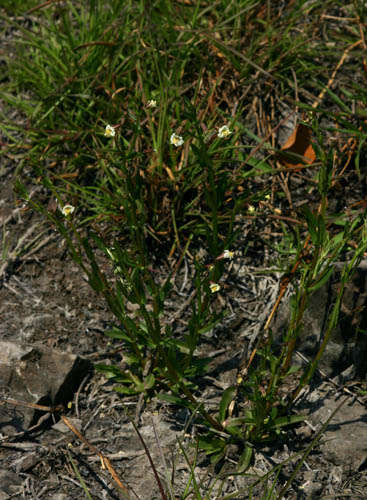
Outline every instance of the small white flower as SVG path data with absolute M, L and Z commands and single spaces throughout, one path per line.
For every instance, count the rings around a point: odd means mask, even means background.
M 255 207 L 253 205 L 249 205 L 247 210 L 249 214 L 251 214 L 255 213 Z
M 66 217 L 70 215 L 74 212 L 75 208 L 75 207 L 69 204 L 65 204 L 61 210 L 62 214 Z
M 214 293 L 218 292 L 220 289 L 220 285 L 215 283 L 213 283 L 209 285 L 211 292 Z
M 114 137 L 116 133 L 114 128 L 110 125 L 108 124 L 105 129 L 104 136 L 109 137 Z
M 225 126 L 220 127 L 218 131 L 218 137 L 221 138 L 227 138 L 231 133 L 231 131 L 227 125 L 223 125 Z
M 170 143 L 176 147 L 177 147 L 181 146 L 184 142 L 182 136 L 180 136 L 174 133 L 173 132 L 170 138 Z
M 157 106 L 157 101 L 153 99 L 150 99 L 147 103 L 147 107 L 150 108 L 156 108 Z
M 223 254 L 223 258 L 226 259 L 233 259 L 234 255 L 234 252 L 232 251 L 230 251 L 226 249 L 227 250 L 224 250 Z

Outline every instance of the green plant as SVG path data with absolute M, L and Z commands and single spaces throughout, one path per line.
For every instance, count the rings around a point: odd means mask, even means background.
M 292 402 L 313 375 L 338 317 L 343 288 L 366 251 L 365 214 L 349 206 L 345 214 L 328 208 L 339 183 L 345 182 L 346 169 L 352 158 L 345 155 L 345 134 L 354 143 L 355 174 L 360 178 L 365 139 L 365 86 L 344 80 L 337 91 L 331 90 L 319 58 L 339 68 L 346 53 L 362 54 L 353 30 L 341 38 L 332 33 L 331 45 L 316 39 L 321 13 L 336 2 L 290 4 L 280 12 L 276 5 L 249 0 L 206 4 L 185 2 L 107 2 L 78 0 L 44 5 L 30 29 L 11 17 L 2 20 L 21 34 L 15 45 L 15 56 L 7 62 L 7 84 L 0 93 L 7 106 L 16 107 L 27 117 L 26 144 L 17 138 L 18 126 L 5 120 L 1 127 L 7 141 L 6 149 L 27 147 L 17 172 L 17 194 L 35 210 L 43 214 L 66 241 L 70 252 L 94 290 L 103 296 L 115 317 L 115 326 L 105 333 L 123 348 L 124 368 L 111 365 L 98 366 L 122 394 L 143 394 L 147 399 L 156 395 L 170 402 L 188 407 L 204 430 L 198 444 L 216 463 L 225 457 L 229 444 L 240 447 L 239 472 L 249 467 L 255 446 L 284 436 L 286 426 L 296 424 L 302 417 L 292 414 Z M 290 281 L 294 289 L 291 320 L 280 349 L 273 340 L 269 320 L 259 334 L 253 354 L 237 382 L 223 391 L 219 407 L 211 411 L 200 400 L 200 382 L 208 363 L 197 355 L 204 333 L 218 325 L 226 312 L 213 308 L 215 294 L 222 286 L 227 263 L 223 253 L 235 249 L 246 221 L 247 241 L 242 257 L 261 241 L 261 252 L 269 249 L 283 274 L 279 302 Z M 310 295 L 330 279 L 336 260 L 345 261 L 339 293 L 329 317 L 323 343 L 287 399 L 281 395 L 293 372 L 292 361 Z M 309 164 L 296 152 L 300 166 L 293 168 L 281 161 L 275 135 L 285 119 L 274 118 L 274 102 L 283 100 L 302 112 L 313 133 L 317 162 Z M 192 272 L 191 296 L 186 331 L 177 333 L 167 319 L 166 302 L 173 297 L 173 282 L 185 259 L 189 259 Z M 311 202 L 297 210 L 287 183 L 294 176 Z M 159 273 L 173 255 L 176 263 Z M 29 190 L 29 183 L 38 185 L 36 195 Z M 305 16 L 311 22 L 298 29 Z M 350 111 L 358 100 L 361 110 Z M 334 134 L 326 145 L 325 135 Z M 354 252 L 347 251 L 353 241 Z

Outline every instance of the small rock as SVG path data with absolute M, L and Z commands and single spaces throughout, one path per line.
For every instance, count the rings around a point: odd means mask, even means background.
M 348 400 L 337 412 L 330 422 L 321 439 L 320 449 L 326 458 L 337 466 L 348 464 L 351 471 L 357 471 L 361 465 L 367 458 L 367 449 L 365 437 L 367 433 L 366 411 L 364 407 L 358 403 L 348 404 Z M 318 394 L 318 402 L 313 404 L 310 410 L 305 409 L 309 414 L 307 418 L 318 430 L 327 420 L 340 403 L 341 399 L 329 387 L 326 383 L 313 392 Z M 340 482 L 340 468 L 334 467 L 332 478 L 332 482 Z M 300 408 L 300 412 L 304 413 L 304 409 Z
M 90 362 L 72 354 L 36 345 L 23 344 L 7 341 L 0 341 L 0 392 L 6 398 L 13 399 L 21 402 L 49 406 L 62 404 L 66 405 L 72 398 L 75 391 L 79 386 L 86 373 L 91 370 Z M 8 411 L 0 413 L 0 428 L 2 434 L 9 435 L 27 430 L 30 426 L 35 424 L 44 413 L 21 405 L 13 405 L 9 403 L 7 407 Z
M 23 478 L 22 478 L 17 474 L 13 472 L 4 470 L 0 470 L 0 483 L 1 487 L 0 494 L 0 499 L 3 498 L 5 499 L 10 497 L 8 495 L 12 496 L 13 495 L 19 494 L 21 486 L 23 482 Z
M 303 475 L 303 481 L 300 487 L 301 490 L 306 494 L 308 499 L 309 498 L 311 499 L 320 498 L 315 496 L 321 493 L 323 486 L 321 482 L 316 480 L 317 475 L 315 471 L 306 471 Z
M 11 463 L 11 468 L 15 470 L 17 473 L 21 472 L 25 472 L 34 467 L 42 458 L 44 454 L 45 453 L 40 453 L 40 450 L 37 450 L 37 452 L 29 453 L 26 454 Z
M 329 480 L 332 485 L 333 483 L 333 486 L 338 486 L 342 483 L 343 473 L 343 468 L 340 464 L 340 466 L 334 466 L 331 470 L 329 476 Z
M 72 432 L 70 428 L 65 424 L 63 420 L 60 420 L 60 421 L 53 425 L 52 428 L 57 431 L 65 434 L 70 432 L 71 433 Z M 73 426 L 80 432 L 82 428 L 82 421 L 81 419 L 73 418 L 68 418 L 68 419 Z

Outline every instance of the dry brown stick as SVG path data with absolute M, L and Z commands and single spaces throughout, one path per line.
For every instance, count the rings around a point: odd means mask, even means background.
M 94 453 L 100 457 L 101 463 L 103 469 L 107 468 L 115 482 L 123 492 L 129 496 L 129 491 L 124 485 L 119 478 L 116 472 L 112 466 L 108 458 L 105 456 L 80 433 L 70 421 L 68 418 L 63 415 L 61 415 L 62 420 L 73 433 Z
M 310 241 L 310 235 L 308 235 L 305 242 L 300 256 L 294 265 L 288 276 L 283 277 L 283 284 L 281 284 L 281 289 L 278 297 L 269 316 L 264 328 L 265 331 L 269 329 L 272 320 L 279 305 L 281 300 L 285 293 L 291 280 L 291 277 L 294 275 L 298 268 Z
M 0 402 L 11 404 L 15 406 L 21 406 L 30 408 L 42 411 L 53 413 L 64 409 L 63 405 L 59 405 L 54 407 L 50 406 L 40 405 L 33 403 L 21 401 L 9 398 L 1 398 Z
M 272 320 L 286 291 L 293 275 L 294 275 L 298 268 L 310 241 L 310 235 L 308 235 L 305 242 L 300 256 L 294 265 L 292 269 L 289 274 L 283 277 L 280 287 L 280 291 L 276 301 L 264 326 L 264 334 L 269 328 Z M 247 374 L 248 370 L 251 365 L 257 351 L 257 345 L 253 350 L 250 356 L 249 361 L 246 366 L 245 369 L 241 372 L 240 377 Z M 259 339 L 258 345 L 261 340 L 263 335 Z
M 273 135 L 289 118 L 293 113 L 293 111 L 292 111 L 274 127 L 272 129 L 258 144 L 249 154 L 246 158 L 245 162 L 248 162 L 261 148 Z
M 364 25 L 361 21 L 360 17 L 358 15 L 358 22 L 360 34 L 360 36 L 364 51 L 363 58 L 363 69 L 365 73 L 365 77 L 367 74 L 367 61 L 366 56 L 367 46 L 365 38 L 363 29 Z
M 62 420 L 73 433 L 90 449 L 97 455 L 98 455 L 101 461 L 102 468 L 107 468 L 111 475 L 114 480 L 119 487 L 125 494 L 129 495 L 129 491 L 123 484 L 119 478 L 116 472 L 112 466 L 108 458 L 106 457 L 80 433 L 70 421 L 68 418 L 63 415 L 61 415 Z M 64 410 L 64 406 L 60 405 L 53 407 L 35 404 L 16 400 L 8 398 L 2 398 L 1 401 L 5 403 L 11 404 L 17 406 L 23 406 L 47 412 L 53 414 L 57 411 Z
M 354 138 L 350 138 L 342 149 L 341 152 L 343 152 L 348 149 L 347 158 L 347 159 L 342 169 L 339 174 L 332 179 L 332 186 L 334 186 L 338 179 L 340 179 L 344 173 L 350 163 L 351 160 L 357 146 L 357 142 L 355 138 L 353 137 Z M 359 130 L 362 130 L 362 127 L 359 127 Z
M 59 0 L 49 0 L 32 8 L 28 11 L 27 10 L 27 15 L 28 15 L 36 11 L 37 10 L 42 9 L 42 8 L 50 6 L 52 3 L 56 3 L 61 1 Z
M 362 40 L 358 40 L 358 41 L 346 48 L 336 67 L 333 72 L 326 86 L 321 92 L 314 103 L 312 105 L 313 108 L 316 108 L 321 102 L 326 92 L 330 88 L 334 81 L 336 75 L 338 71 L 343 64 L 348 54 L 352 49 L 356 47 L 362 43 Z
M 40 428 L 43 423 L 44 422 L 49 418 L 51 414 L 50 413 L 46 413 L 40 417 L 35 425 L 32 426 L 25 430 L 16 433 L 11 435 L 4 435 L 0 437 L 0 446 L 7 446 L 11 444 L 13 443 L 6 443 L 7 440 L 10 440 L 17 439 L 26 435 Z
M 56 412 L 64 410 L 64 408 L 61 404 L 55 407 L 40 405 L 33 403 L 25 402 L 9 398 L 0 398 L 0 404 L 6 403 L 15 406 L 21 406 L 47 412 L 39 418 L 36 424 L 25 430 L 12 435 L 6 436 L 2 436 L 0 439 L 0 445 L 2 445 L 5 441 L 9 439 L 13 439 L 21 437 L 39 428 L 42 424 L 45 421 L 52 415 Z

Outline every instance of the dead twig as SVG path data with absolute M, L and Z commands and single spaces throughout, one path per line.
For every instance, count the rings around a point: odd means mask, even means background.
M 358 40 L 358 41 L 346 48 L 342 55 L 329 80 L 326 86 L 321 92 L 315 101 L 312 105 L 313 108 L 316 108 L 322 101 L 327 90 L 329 90 L 335 79 L 336 74 L 343 64 L 344 63 L 347 56 L 350 51 L 359 45 L 363 43 L 362 39 Z
M 98 456 L 101 462 L 102 469 L 107 469 L 115 482 L 122 491 L 128 496 L 130 496 L 129 491 L 120 480 L 109 459 L 104 455 L 81 434 L 65 415 L 60 415 L 65 424 L 94 454 Z M 1 402 L 11 404 L 15 406 L 22 406 L 38 410 L 47 412 L 47 418 L 55 413 L 59 411 L 63 411 L 64 409 L 63 405 L 58 405 L 54 407 L 35 404 L 16 400 L 8 398 L 2 398 Z M 5 446 L 11 445 L 13 443 L 1 443 Z

